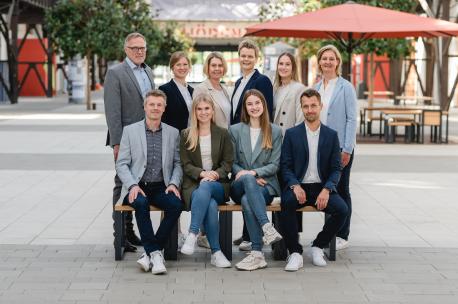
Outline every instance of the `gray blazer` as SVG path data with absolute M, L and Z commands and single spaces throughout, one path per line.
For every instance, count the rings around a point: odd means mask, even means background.
M 350 82 L 339 76 L 330 101 L 328 108 L 327 126 L 336 131 L 337 131 L 341 150 L 351 154 L 356 144 L 357 120 L 357 109 L 358 107 L 356 93 L 354 87 Z M 323 82 L 321 81 L 315 85 L 315 89 L 319 90 Z
M 227 100 L 223 101 L 218 99 L 215 90 L 212 86 L 210 80 L 207 79 L 198 85 L 194 88 L 193 97 L 195 97 L 200 94 L 205 93 L 209 94 L 213 101 L 215 105 L 215 123 L 220 127 L 227 129 L 230 123 L 230 115 L 228 118 L 225 116 L 221 102 L 227 102 L 231 106 L 229 95 L 226 88 L 222 83 L 221 85 L 223 92 Z
M 128 189 L 133 185 L 139 183 L 145 171 L 147 163 L 147 148 L 145 126 L 145 119 L 125 127 L 122 136 L 116 167 L 117 174 L 121 180 L 123 184 L 121 195 L 121 200 L 128 194 Z M 180 139 L 178 130 L 164 123 L 161 123 L 162 129 L 162 169 L 164 182 L 166 186 L 173 184 L 179 188 L 181 184 L 183 174 L 180 160 L 179 149 L 179 145 Z
M 277 93 L 278 87 L 274 93 L 275 107 L 275 112 L 273 122 L 281 128 L 284 136 L 287 129 L 291 128 L 304 121 L 304 116 L 301 107 L 300 95 L 307 89 L 302 83 L 295 81 L 291 81 L 291 83 L 286 87 L 287 91 L 281 100 L 277 98 Z
M 280 188 L 277 176 L 280 164 L 280 159 L 282 139 L 282 130 L 277 126 L 271 123 L 272 131 L 272 144 L 273 148 L 268 150 L 261 148 L 263 137 L 262 132 L 259 136 L 254 151 L 251 150 L 250 126 L 244 123 L 239 123 L 234 125 L 230 126 L 229 130 L 234 146 L 234 162 L 232 167 L 234 177 L 240 170 L 254 170 L 258 175 L 266 180 L 268 184 L 266 186 L 272 196 L 280 196 Z
M 105 112 L 108 130 L 106 145 L 114 146 L 120 144 L 123 128 L 128 125 L 144 119 L 143 98 L 139 84 L 127 62 L 125 61 L 110 68 L 107 72 L 104 83 L 104 98 Z M 151 87 L 154 88 L 153 75 L 152 69 L 145 64 L 145 71 L 151 83 Z

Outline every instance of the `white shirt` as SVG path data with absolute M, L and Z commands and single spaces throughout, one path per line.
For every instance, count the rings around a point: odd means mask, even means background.
M 321 180 L 319 176 L 318 169 L 318 147 L 320 131 L 320 127 L 315 131 L 311 131 L 304 122 L 306 128 L 309 153 L 308 157 L 309 157 L 308 167 L 307 168 L 306 173 L 301 183 L 309 184 L 307 183 L 321 183 Z
M 232 114 L 233 116 L 236 112 L 241 96 L 241 95 L 250 79 L 256 70 L 255 68 L 251 73 L 247 75 L 242 77 L 240 84 L 234 94 L 232 100 Z
M 320 118 L 321 122 L 326 125 L 327 121 L 329 106 L 338 78 L 337 76 L 335 79 L 329 80 L 327 85 L 325 89 L 324 83 L 323 79 L 323 83 L 320 87 L 319 92 L 321 96 L 321 100 L 323 105 L 323 107 L 321 111 Z
M 186 105 L 188 109 L 189 114 L 189 118 L 187 123 L 188 127 L 190 125 L 190 121 L 192 108 L 192 97 L 188 90 L 187 85 L 185 86 L 179 82 L 174 79 L 173 79 L 186 103 Z
M 253 152 L 255 148 L 255 147 L 259 137 L 261 130 L 261 128 L 254 128 L 250 127 L 250 132 L 251 148 Z
M 201 153 L 202 163 L 202 168 L 207 171 L 208 171 L 212 170 L 213 162 L 212 164 L 211 151 L 211 134 L 210 134 L 206 136 L 199 136 L 200 149 Z

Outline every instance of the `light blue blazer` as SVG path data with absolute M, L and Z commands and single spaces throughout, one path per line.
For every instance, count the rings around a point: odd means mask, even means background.
M 253 151 L 252 151 L 251 147 L 250 126 L 244 123 L 240 123 L 230 126 L 229 130 L 234 146 L 234 161 L 232 169 L 234 176 L 241 170 L 255 170 L 259 177 L 264 178 L 267 182 L 266 186 L 270 194 L 274 196 L 280 196 L 280 188 L 277 175 L 280 165 L 280 159 L 282 139 L 282 133 L 281 128 L 271 123 L 272 131 L 272 149 L 262 149 L 261 147 L 264 134 L 260 133 L 257 142 Z
M 343 152 L 352 153 L 356 143 L 357 119 L 357 102 L 356 93 L 352 84 L 348 81 L 340 76 L 339 76 L 328 107 L 328 116 L 326 125 L 337 132 L 339 140 L 340 146 Z M 323 80 L 315 85 L 315 89 L 319 90 L 322 84 Z

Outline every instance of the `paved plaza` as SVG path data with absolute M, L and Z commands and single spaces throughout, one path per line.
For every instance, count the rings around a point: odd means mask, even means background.
M 141 272 L 135 262 L 139 254 L 128 253 L 123 261 L 114 262 L 111 210 L 111 198 L 114 168 L 111 149 L 105 147 L 106 129 L 101 91 L 93 95 L 98 110 L 86 111 L 84 105 L 69 105 L 63 96 L 49 99 L 23 98 L 18 105 L 0 105 L 0 303 L 272 303 L 458 303 L 458 110 L 452 110 L 450 120 L 450 144 L 361 144 L 357 146 L 351 180 L 354 210 L 352 220 L 351 247 L 338 253 L 337 261 L 328 263 L 326 269 L 312 266 L 309 258 L 305 256 L 305 267 L 296 273 L 283 272 L 284 262 L 272 260 L 270 249 L 266 250 L 268 269 L 242 273 L 234 269 L 217 269 L 210 265 L 210 253 L 200 248 L 194 257 L 180 255 L 177 262 L 167 262 L 168 274 L 161 276 Z M 305 214 L 301 242 L 307 245 L 321 227 L 324 217 L 319 214 Z M 241 214 L 235 214 L 233 236 L 241 235 Z M 181 220 L 183 231 L 189 225 L 189 214 L 183 213 Z M 234 247 L 234 261 L 240 261 L 245 255 Z M 156 228 L 160 215 L 154 214 L 153 222 Z

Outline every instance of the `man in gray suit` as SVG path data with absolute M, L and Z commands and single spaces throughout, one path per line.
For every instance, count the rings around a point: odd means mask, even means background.
M 141 257 L 137 262 L 144 271 L 151 270 L 153 274 L 165 273 L 166 269 L 163 262 L 162 250 L 181 213 L 183 205 L 179 190 L 183 174 L 180 161 L 179 150 L 179 134 L 178 130 L 160 121 L 166 106 L 166 96 L 161 90 L 153 90 L 146 94 L 144 105 L 145 119 L 125 127 L 122 136 L 116 168 L 117 173 L 123 184 L 121 196 L 124 204 L 131 204 L 136 211 L 135 215 L 145 253 Z M 150 218 L 150 204 L 164 210 L 164 217 L 155 235 Z
M 139 33 L 131 33 L 125 38 L 124 47 L 126 58 L 122 63 L 116 65 L 109 69 L 106 75 L 104 86 L 104 99 L 106 118 L 108 128 L 108 132 L 106 145 L 110 145 L 113 149 L 114 159 L 116 162 L 118 156 L 119 148 L 123 127 L 144 119 L 143 100 L 147 93 L 154 88 L 152 69 L 144 63 L 146 56 L 147 44 L 144 36 Z M 139 239 L 134 233 L 132 221 L 132 215 L 130 212 L 126 217 L 126 233 L 127 241 L 131 244 L 125 244 L 126 251 L 134 251 L 137 249 L 131 245 L 142 245 Z M 114 179 L 115 183 L 113 191 L 113 206 L 119 201 L 121 190 L 121 182 L 116 174 Z

